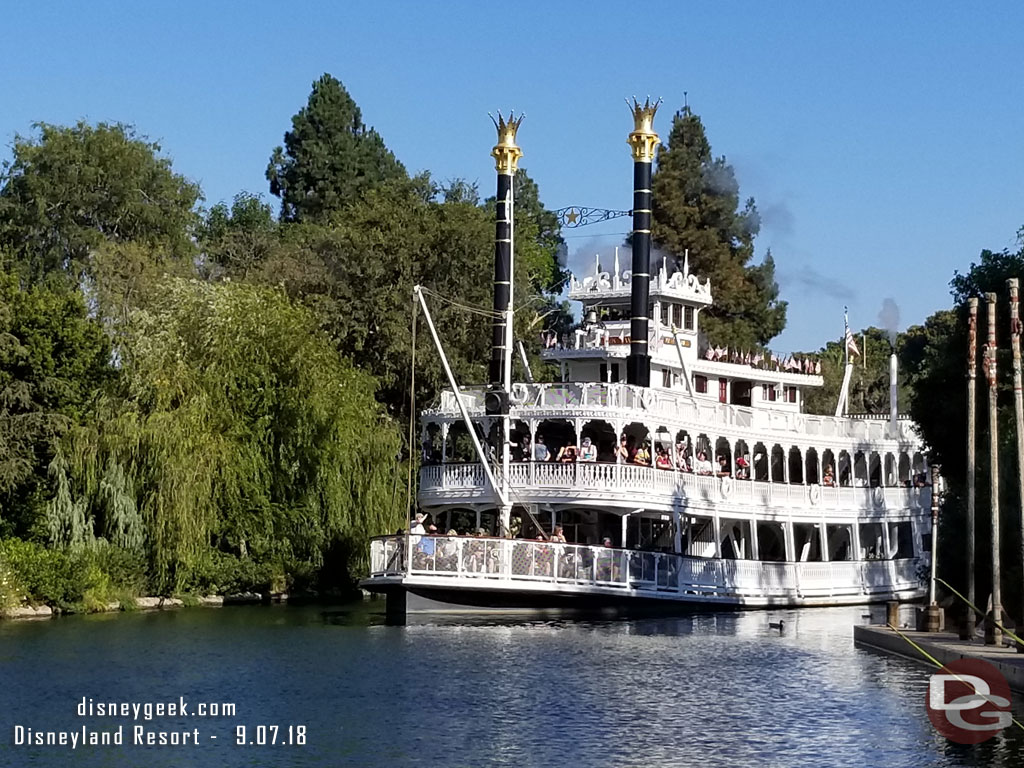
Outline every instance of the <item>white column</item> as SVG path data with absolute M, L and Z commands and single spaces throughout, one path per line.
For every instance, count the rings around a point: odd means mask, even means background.
M 752 515 L 750 522 L 751 538 L 750 550 L 752 559 L 756 560 L 760 560 L 759 544 L 757 530 L 758 521 L 756 517 Z

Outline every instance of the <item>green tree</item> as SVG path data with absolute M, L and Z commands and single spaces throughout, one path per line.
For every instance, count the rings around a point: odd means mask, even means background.
M 861 354 L 850 356 L 853 366 L 849 391 L 848 413 L 888 414 L 890 406 L 890 358 L 893 342 L 886 330 L 870 327 L 855 333 L 855 339 Z M 834 415 L 845 371 L 844 338 L 827 342 L 825 347 L 811 354 L 822 362 L 823 387 L 806 391 L 804 405 L 806 412 L 827 415 Z M 913 389 L 904 371 L 898 377 L 899 394 L 898 407 L 901 413 L 909 413 Z M 897 355 L 901 355 L 906 336 L 900 334 L 895 340 Z
M 402 520 L 396 488 L 398 431 L 373 400 L 374 380 L 339 358 L 307 310 L 295 306 L 278 290 L 232 282 L 214 283 L 169 278 L 156 301 L 133 314 L 125 340 L 122 385 L 100 403 L 96 420 L 71 432 L 52 471 L 57 491 L 49 510 L 49 529 L 55 545 L 101 536 L 122 547 L 141 547 L 149 558 L 154 588 L 163 594 L 186 589 L 217 588 L 208 575 L 213 564 L 225 557 L 249 566 L 278 589 L 308 578 L 335 557 L 354 570 L 365 555 L 369 536 L 390 530 Z
M 363 123 L 361 111 L 340 81 L 325 73 L 313 86 L 307 104 L 292 119 L 292 129 L 284 134 L 284 146 L 274 148 L 266 173 L 272 194 L 281 198 L 281 219 L 289 222 L 317 220 L 351 202 L 367 191 L 389 180 L 400 179 L 406 176 L 404 167 L 387 148 L 378 132 Z
M 982 251 L 979 260 L 964 274 L 956 273 L 950 284 L 955 308 L 933 314 L 923 325 L 908 328 L 903 346 L 902 364 L 915 394 L 910 411 L 929 449 L 930 461 L 940 465 L 947 488 L 940 519 L 940 575 L 961 588 L 965 581 L 966 502 L 967 300 L 971 297 L 980 298 L 978 332 L 978 375 L 976 381 L 976 492 L 978 564 L 986 562 L 985 553 L 990 534 L 989 515 L 991 493 L 988 481 L 991 457 L 988 445 L 988 384 L 981 364 L 987 329 L 985 293 L 997 293 L 998 393 L 997 397 L 999 440 L 997 459 L 1002 480 L 999 489 L 1003 554 L 1003 602 L 1012 614 L 1019 613 L 1021 571 L 1019 526 L 1020 500 L 1017 482 L 1017 459 L 1011 359 L 1008 342 L 1009 324 L 1007 278 L 1024 278 L 1024 247 L 1017 251 Z M 977 570 L 978 590 L 982 605 L 990 587 L 988 570 L 982 565 Z
M 243 192 L 235 196 L 230 207 L 222 202 L 215 205 L 206 213 L 198 232 L 198 239 L 204 254 L 204 265 L 210 273 L 225 269 L 229 274 L 246 277 L 266 260 L 278 241 L 278 225 L 274 218 L 271 207 L 258 196 Z
M 703 328 L 711 344 L 750 349 L 767 343 L 785 328 L 786 302 L 780 300 L 774 273 L 774 260 L 769 252 L 760 264 L 751 264 L 754 254 L 754 239 L 760 229 L 760 218 L 752 197 L 740 205 L 739 186 L 733 169 L 724 157 L 714 157 L 700 118 L 685 107 L 675 115 L 667 142 L 659 151 L 653 181 L 652 241 L 655 247 L 681 261 L 688 248 L 690 269 L 703 279 L 710 278 L 715 303 L 701 315 Z
M 36 123 L 34 137 L 15 136 L 12 160 L 4 163 L 0 175 L 0 244 L 7 248 L 26 279 L 37 280 L 50 273 L 64 273 L 76 284 L 91 271 L 92 252 L 104 243 L 134 241 L 157 247 L 176 258 L 187 259 L 195 252 L 191 237 L 198 218 L 195 207 L 201 195 L 198 186 L 172 171 L 170 159 L 160 156 L 161 147 L 126 125 L 101 123 L 94 126 L 82 122 L 70 127 Z
M 54 455 L 56 442 L 72 424 L 80 422 L 100 387 L 113 373 L 109 363 L 109 344 L 99 324 L 88 317 L 80 294 L 38 285 L 22 290 L 16 277 L 0 268 L 0 535 L 31 535 L 40 516 L 47 467 Z

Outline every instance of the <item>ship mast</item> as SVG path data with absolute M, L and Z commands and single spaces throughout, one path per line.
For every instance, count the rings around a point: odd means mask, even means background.
M 492 119 L 497 130 L 498 142 L 491 151 L 497 174 L 494 292 L 494 316 L 492 328 L 492 353 L 489 372 L 492 393 L 497 389 L 498 398 L 492 398 L 486 412 L 502 417 L 502 496 L 500 508 L 500 520 L 501 534 L 506 536 L 510 529 L 511 503 L 509 483 L 511 460 L 511 422 L 509 410 L 509 394 L 512 384 L 513 330 L 513 211 L 514 205 L 513 180 L 523 153 L 516 143 L 516 134 L 524 116 L 516 117 L 511 111 L 506 122 L 499 111 L 497 120 Z

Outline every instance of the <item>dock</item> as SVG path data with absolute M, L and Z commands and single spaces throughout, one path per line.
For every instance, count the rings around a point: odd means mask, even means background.
M 1024 693 L 1024 654 L 1018 652 L 1012 647 L 987 646 L 979 642 L 962 641 L 955 633 L 902 630 L 898 633 L 887 626 L 854 626 L 854 640 L 855 644 L 897 655 L 932 666 L 932 662 L 910 643 L 907 638 L 943 664 L 963 658 L 978 659 L 991 663 L 1003 674 L 1012 690 L 1017 693 Z

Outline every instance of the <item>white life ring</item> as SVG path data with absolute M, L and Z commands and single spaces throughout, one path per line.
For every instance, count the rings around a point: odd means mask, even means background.
M 643 388 L 641 396 L 641 401 L 644 409 L 649 410 L 651 409 L 654 401 L 654 394 L 650 388 Z
M 816 483 L 809 486 L 809 499 L 812 505 L 819 505 L 821 498 L 821 485 Z
M 879 507 L 884 506 L 885 500 L 885 495 L 884 488 L 880 486 L 877 486 L 873 488 L 872 492 L 874 504 Z
M 720 486 L 720 491 L 723 498 L 729 498 L 734 490 L 734 481 L 732 477 L 728 476 L 722 476 Z
M 514 383 L 511 388 L 510 395 L 510 401 L 516 405 L 521 405 L 526 402 L 528 395 L 528 390 L 525 384 L 519 383 Z

